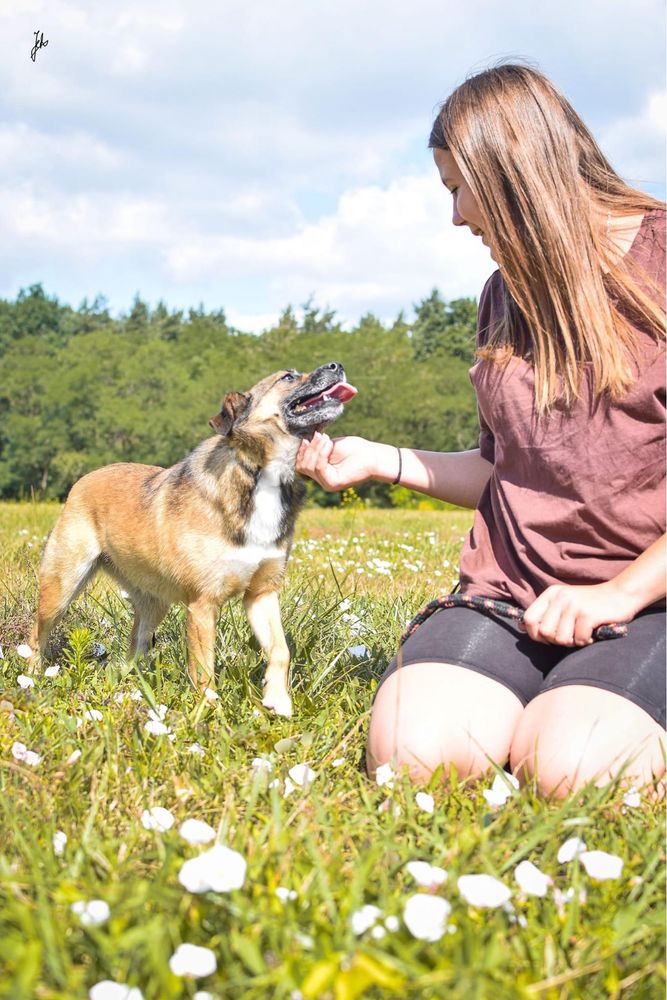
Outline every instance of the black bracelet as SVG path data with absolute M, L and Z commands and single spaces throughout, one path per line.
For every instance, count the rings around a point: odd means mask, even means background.
M 392 482 L 391 485 L 397 485 L 400 483 L 402 472 L 402 455 L 401 448 L 397 447 L 398 456 L 399 458 L 399 462 L 398 473 L 396 477 Z

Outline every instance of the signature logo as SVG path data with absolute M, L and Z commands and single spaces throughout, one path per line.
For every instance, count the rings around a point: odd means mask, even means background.
M 34 46 L 31 50 L 31 60 L 35 63 L 37 52 L 41 49 L 49 45 L 48 40 L 44 40 L 44 34 L 38 30 L 34 32 L 35 40 Z

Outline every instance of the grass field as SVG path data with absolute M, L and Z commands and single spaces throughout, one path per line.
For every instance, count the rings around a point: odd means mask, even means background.
M 335 510 L 304 513 L 281 603 L 292 656 L 293 720 L 271 718 L 259 704 L 262 663 L 238 602 L 223 610 L 218 629 L 218 691 L 199 699 L 185 682 L 183 612 L 173 608 L 160 629 L 155 661 L 141 670 L 122 658 L 132 616 L 120 593 L 101 582 L 74 605 L 54 635 L 53 669 L 25 687 L 25 664 L 15 647 L 26 640 L 35 601 L 35 573 L 43 541 L 59 509 L 54 505 L 0 505 L 0 645 L 0 997 L 53 999 L 129 1000 L 265 998 L 352 1000 L 356 997 L 438 998 L 506 1000 L 513 998 L 664 998 L 664 828 L 662 807 L 617 787 L 592 789 L 563 802 L 544 802 L 526 787 L 495 807 L 483 795 L 492 783 L 433 779 L 426 798 L 402 778 L 380 788 L 364 775 L 365 734 L 373 692 L 403 626 L 424 601 L 452 586 L 469 514 L 458 512 Z M 622 860 L 622 870 L 596 879 L 580 857 L 558 861 L 559 848 L 572 837 Z M 530 860 L 549 880 L 533 888 L 522 879 Z M 446 871 L 422 870 L 406 864 L 418 860 Z M 488 880 L 458 881 L 466 875 L 488 875 Z

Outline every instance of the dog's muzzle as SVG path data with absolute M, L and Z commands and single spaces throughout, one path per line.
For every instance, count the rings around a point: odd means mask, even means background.
M 357 394 L 356 388 L 347 382 L 344 367 L 337 362 L 332 362 L 313 371 L 305 382 L 284 400 L 284 413 L 286 424 L 291 432 L 297 434 L 305 434 L 318 430 L 341 415 L 344 405 Z

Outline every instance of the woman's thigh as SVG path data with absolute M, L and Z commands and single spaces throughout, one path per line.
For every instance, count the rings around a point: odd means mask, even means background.
M 493 762 L 502 766 L 508 759 L 513 735 L 523 709 L 522 701 L 503 684 L 464 666 L 439 662 L 413 662 L 388 674 L 377 692 L 371 715 L 368 743 L 368 771 L 372 774 L 379 765 L 390 762 L 399 767 L 407 767 L 411 776 L 418 780 L 427 780 L 438 766 L 454 764 L 460 776 L 481 774 L 491 768 Z
M 643 786 L 665 772 L 665 730 L 648 712 L 626 697 L 600 687 L 569 684 L 545 691 L 532 700 L 522 712 L 512 741 L 511 752 L 511 770 L 524 780 L 533 778 L 542 792 L 562 797 L 592 781 L 602 785 L 620 774 L 629 785 Z

